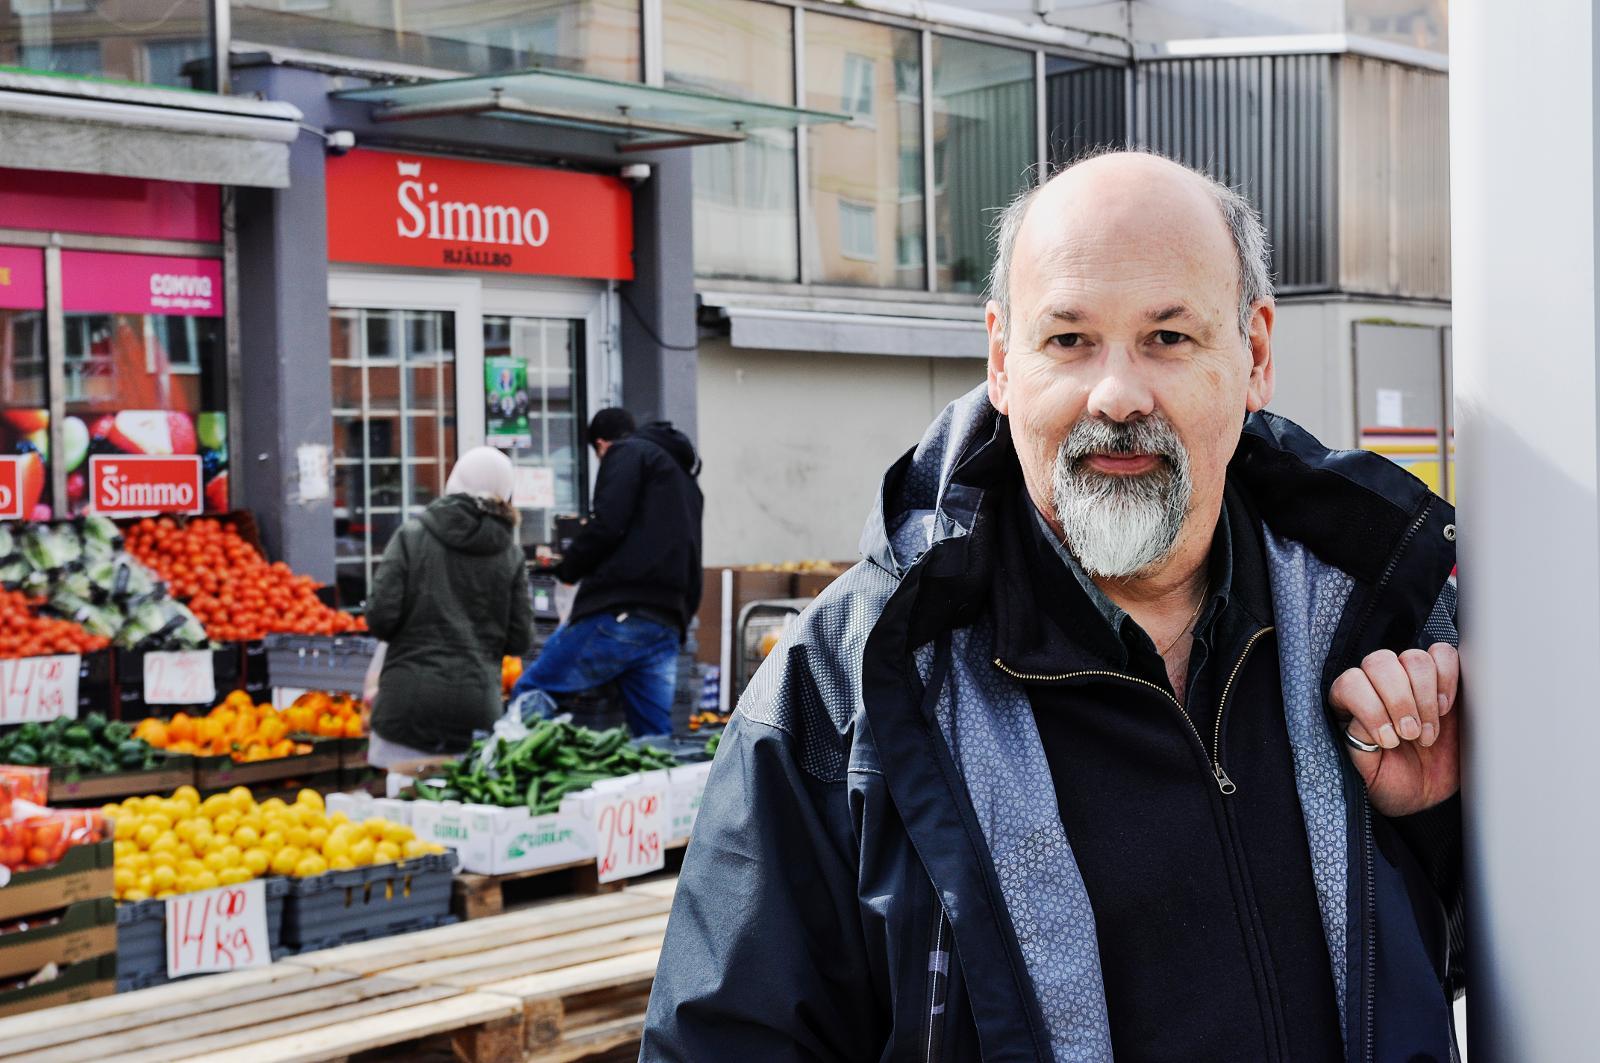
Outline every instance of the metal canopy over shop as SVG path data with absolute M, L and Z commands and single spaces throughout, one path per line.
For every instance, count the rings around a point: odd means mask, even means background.
M 884 302 L 875 304 L 865 300 L 807 299 L 701 292 L 701 305 L 714 308 L 726 319 L 730 344 L 736 348 L 943 358 L 983 358 L 987 356 L 987 334 L 979 309 L 970 305 Z
M 794 129 L 807 125 L 849 121 L 850 115 L 760 103 L 702 93 L 663 88 L 547 69 L 533 69 L 497 75 L 466 77 L 431 82 L 382 85 L 333 93 L 335 98 L 376 104 L 373 119 L 386 122 L 469 115 L 480 115 L 599 132 L 624 134 L 617 149 L 624 152 L 742 141 L 752 129 Z
M 0 144 L 5 144 L 4 167 L 151 179 L 174 179 L 205 184 L 279 188 L 288 186 L 288 145 L 298 136 L 301 111 L 288 104 L 206 93 L 143 87 L 89 79 L 0 70 Z

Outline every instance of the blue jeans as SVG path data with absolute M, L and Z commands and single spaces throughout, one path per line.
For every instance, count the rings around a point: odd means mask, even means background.
M 675 691 L 679 636 L 674 628 L 626 614 L 599 614 L 560 627 L 543 647 L 538 658 L 525 670 L 513 689 L 512 700 L 526 692 L 538 690 L 553 694 L 580 692 L 617 680 L 623 694 L 629 726 L 635 735 L 666 734 L 671 732 L 671 707 Z

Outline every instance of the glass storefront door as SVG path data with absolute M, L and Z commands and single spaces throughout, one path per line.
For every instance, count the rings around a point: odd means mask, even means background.
M 456 452 L 455 391 L 455 314 L 446 311 L 354 308 L 336 308 L 331 311 L 331 357 L 334 428 L 333 449 L 337 580 L 342 602 L 364 601 L 376 562 L 402 520 L 417 513 L 441 493 Z
M 582 512 L 584 495 L 582 431 L 585 423 L 581 367 L 583 324 L 582 320 L 486 314 L 482 320 L 486 399 L 486 442 L 505 450 L 518 468 L 518 493 L 514 500 L 521 513 L 520 540 L 529 547 L 553 542 L 555 517 Z
M 555 517 L 582 513 L 587 503 L 590 465 L 581 432 L 595 409 L 614 403 L 615 380 L 609 363 L 595 355 L 607 321 L 603 290 L 566 291 L 553 284 L 464 277 L 335 273 L 330 286 L 334 494 L 336 561 L 341 602 L 354 608 L 365 600 L 385 547 L 397 528 L 440 495 L 457 454 L 484 443 L 504 450 L 517 468 L 515 504 L 521 513 L 520 540 L 531 557 L 535 547 L 553 543 Z

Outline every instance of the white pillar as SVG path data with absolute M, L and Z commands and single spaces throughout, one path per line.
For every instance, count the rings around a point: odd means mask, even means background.
M 1469 877 L 1469 1041 L 1472 1063 L 1593 1059 L 1600 1016 L 1600 516 L 1597 512 L 1596 235 L 1596 28 L 1589 0 L 1470 0 L 1451 5 L 1451 140 L 1455 383 L 1460 463 L 1460 559 L 1467 724 L 1466 800 Z

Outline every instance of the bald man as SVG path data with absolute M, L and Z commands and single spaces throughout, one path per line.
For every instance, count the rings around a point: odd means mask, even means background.
M 1200 174 L 1153 155 L 1113 152 L 1078 163 L 1018 199 L 1002 215 L 988 305 L 988 382 L 952 405 L 886 476 L 859 564 L 809 609 L 759 671 L 718 751 L 668 927 L 640 1058 L 691 1061 L 909 1060 L 1204 1061 L 1447 1061 L 1456 1058 L 1450 1006 L 1462 975 L 1453 511 L 1417 480 L 1376 455 L 1332 450 L 1265 408 L 1273 393 L 1273 304 L 1262 225 L 1244 199 Z

